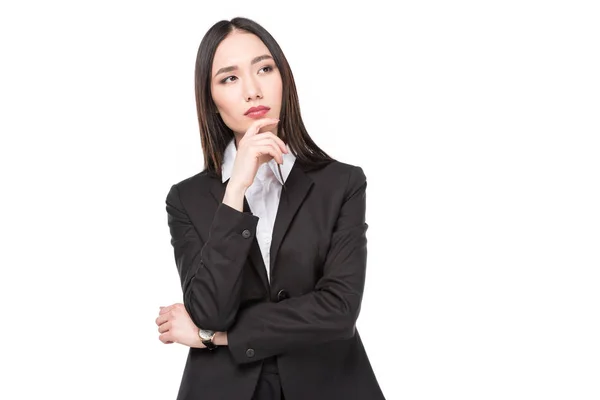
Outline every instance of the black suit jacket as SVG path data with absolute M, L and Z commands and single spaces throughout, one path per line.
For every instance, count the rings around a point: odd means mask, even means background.
M 251 213 L 246 202 L 244 212 L 240 212 L 222 203 L 226 184 L 205 171 L 172 186 L 165 201 L 176 262 L 182 285 L 184 305 L 194 323 L 201 328 L 228 332 L 229 346 L 214 350 L 190 348 L 178 396 L 179 400 L 206 399 L 251 399 L 265 358 L 276 356 L 282 386 L 286 400 L 353 399 L 377 400 L 384 399 L 355 325 L 360 309 L 365 279 L 367 251 L 365 212 L 366 178 L 361 168 L 335 161 L 317 169 L 309 169 L 297 159 L 282 191 L 271 244 L 270 285 L 255 235 L 258 218 Z

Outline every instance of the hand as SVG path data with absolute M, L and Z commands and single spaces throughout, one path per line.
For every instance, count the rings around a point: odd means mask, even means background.
M 165 344 L 178 343 L 191 347 L 200 348 L 205 348 L 198 335 L 199 330 L 192 321 L 183 304 L 176 303 L 167 307 L 160 307 L 159 315 L 155 321 L 158 326 L 158 330 L 161 334 L 158 339 Z
M 280 120 L 271 118 L 265 118 L 256 121 L 250 126 L 238 144 L 237 153 L 229 183 L 233 188 L 244 191 L 252 185 L 258 169 L 260 165 L 274 159 L 280 164 L 284 163 L 282 153 L 289 153 L 283 141 L 270 131 L 260 133 L 261 128 L 277 124 Z
M 207 348 L 202 343 L 198 335 L 199 329 L 193 322 L 182 303 L 176 303 L 166 307 L 160 307 L 159 317 L 156 319 L 156 323 L 159 327 L 158 331 L 162 334 L 158 337 L 164 344 L 179 343 L 190 347 L 201 348 Z M 219 346 L 224 346 L 228 345 L 227 332 L 216 332 L 213 342 Z

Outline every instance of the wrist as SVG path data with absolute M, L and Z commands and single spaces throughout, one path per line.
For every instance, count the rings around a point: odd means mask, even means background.
M 218 346 L 227 346 L 228 342 L 227 341 L 227 332 L 216 332 L 213 342 Z
M 227 185 L 226 189 L 226 193 L 228 192 L 232 194 L 233 195 L 244 196 L 246 191 L 247 190 L 249 186 L 235 181 L 230 178 Z
M 227 186 L 223 200 L 223 203 L 241 212 L 243 211 L 244 199 L 245 194 L 247 187 L 233 183 L 230 181 Z
M 198 334 L 199 337 L 203 346 L 209 349 L 209 350 L 213 350 L 217 348 L 217 344 L 215 341 L 215 339 L 217 332 L 216 332 L 212 330 L 207 330 L 199 329 Z

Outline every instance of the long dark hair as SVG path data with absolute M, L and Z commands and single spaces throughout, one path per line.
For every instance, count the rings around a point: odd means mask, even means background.
M 230 21 L 224 20 L 218 22 L 209 29 L 202 40 L 198 50 L 195 69 L 195 88 L 197 111 L 205 168 L 209 173 L 213 173 L 220 177 L 224 152 L 228 144 L 234 137 L 233 131 L 225 124 L 213 103 L 211 89 L 211 74 L 214 55 L 219 44 L 232 32 L 237 29 L 251 33 L 259 37 L 269 50 L 281 75 L 283 91 L 281 108 L 278 127 L 278 136 L 287 143 L 299 162 L 308 167 L 319 167 L 334 160 L 317 146 L 308 134 L 301 117 L 299 102 L 295 83 L 291 69 L 279 45 L 267 30 L 257 23 L 247 18 L 237 17 Z

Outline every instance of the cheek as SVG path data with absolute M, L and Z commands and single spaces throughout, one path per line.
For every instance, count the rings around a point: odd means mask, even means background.
M 230 95 L 227 91 L 221 90 L 218 88 L 213 88 L 212 97 L 213 101 L 218 108 L 221 113 L 228 113 L 231 108 L 231 104 Z
M 217 107 L 217 108 L 224 123 L 235 132 L 241 132 L 243 128 L 243 122 L 240 116 L 239 102 L 239 98 L 233 90 L 229 90 L 219 91 L 218 89 L 212 92 L 213 101 Z
M 225 92 L 217 93 L 213 94 L 213 100 L 219 111 L 222 116 L 235 116 L 240 111 L 238 110 L 239 104 L 234 100 L 235 96 L 231 92 L 233 91 L 223 91 Z
M 277 106 L 280 107 L 282 98 L 282 83 L 280 79 L 278 79 L 273 81 L 271 85 L 269 85 L 269 99 L 273 99 L 274 102 L 276 102 Z

